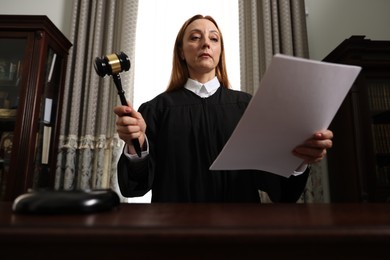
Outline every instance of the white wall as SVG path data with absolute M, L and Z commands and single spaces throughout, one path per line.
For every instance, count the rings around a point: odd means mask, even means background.
M 305 0 L 306 5 L 308 34 L 310 57 L 312 59 L 321 60 L 343 41 L 353 35 L 365 35 L 367 39 L 376 40 L 390 40 L 390 0 Z
M 69 39 L 70 34 L 71 16 L 72 10 L 73 0 L 0 0 L 0 14 L 10 14 L 33 15 L 44 15 L 48 16 L 50 20 L 54 23 L 65 36 Z

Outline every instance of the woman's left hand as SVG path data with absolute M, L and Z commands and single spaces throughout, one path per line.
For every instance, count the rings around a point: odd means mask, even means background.
M 310 139 L 306 140 L 303 144 L 298 146 L 293 150 L 293 154 L 298 157 L 303 159 L 306 164 L 316 163 L 321 161 L 327 153 L 327 149 L 329 149 L 333 146 L 332 140 L 333 136 L 333 132 L 329 130 L 322 130 L 324 131 L 319 131 L 313 134 L 313 135 Z

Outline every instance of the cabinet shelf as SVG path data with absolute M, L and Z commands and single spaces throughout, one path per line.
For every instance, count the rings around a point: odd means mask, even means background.
M 384 110 L 384 111 L 377 112 L 379 111 L 373 111 L 372 114 L 372 120 L 373 124 L 390 124 L 390 110 Z
M 29 189 L 50 188 L 54 187 L 54 179 L 59 133 L 61 109 L 67 59 L 68 53 L 71 43 L 46 16 L 38 15 L 0 15 L 0 137 L 6 144 L 0 145 L 0 156 L 2 160 L 0 167 L 0 200 L 11 201 Z M 39 137 L 44 134 L 44 130 L 41 126 L 45 114 L 44 107 L 47 99 L 51 99 L 50 114 L 50 134 L 51 140 L 45 152 L 45 172 L 39 171 L 42 167 L 43 140 Z M 48 85 L 49 71 L 51 81 Z
M 0 108 L 0 121 L 12 121 L 16 120 L 17 110 L 18 109 L 8 109 Z

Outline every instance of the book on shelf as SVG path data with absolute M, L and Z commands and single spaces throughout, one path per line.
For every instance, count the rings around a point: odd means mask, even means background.
M 48 77 L 47 82 L 49 82 L 50 83 L 52 78 L 55 65 L 57 55 L 58 54 L 54 53 L 51 59 L 51 61 Z
M 48 164 L 49 162 L 50 143 L 51 141 L 51 130 L 52 130 L 51 126 L 49 126 L 45 125 L 43 128 L 42 148 L 42 152 L 41 163 L 44 164 Z
M 379 154 L 388 154 L 390 157 L 390 124 L 374 124 L 372 127 L 373 133 L 375 152 Z
M 369 105 L 371 110 L 375 112 L 376 111 L 380 111 L 389 110 L 390 108 L 390 81 L 384 80 L 376 80 L 378 81 L 373 81 L 369 82 L 368 87 L 368 91 Z
M 0 81 L 5 81 L 9 83 L 9 82 L 13 82 L 17 80 L 20 76 L 21 62 L 20 60 L 12 59 L 0 59 Z
M 50 124 L 51 122 L 51 113 L 52 109 L 53 99 L 49 98 L 45 98 L 44 109 L 44 119 L 43 119 L 45 124 Z

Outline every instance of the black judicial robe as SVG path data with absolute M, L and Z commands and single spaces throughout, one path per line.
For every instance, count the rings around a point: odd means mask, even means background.
M 202 98 L 184 88 L 171 92 L 161 94 L 140 106 L 139 111 L 143 116 L 147 125 L 146 133 L 149 143 L 149 155 L 143 159 L 135 162 L 130 161 L 123 153 L 118 163 L 118 179 L 120 190 L 123 196 L 128 197 L 142 196 L 152 189 L 152 202 L 260 202 L 258 190 L 266 191 L 274 202 L 296 202 L 302 193 L 307 181 L 309 169 L 301 175 L 287 178 L 270 173 L 253 170 L 227 171 L 212 171 L 208 169 L 231 135 L 252 97 L 247 93 L 220 87 L 215 94 L 207 98 Z M 237 151 L 237 156 L 241 156 L 241 151 Z

